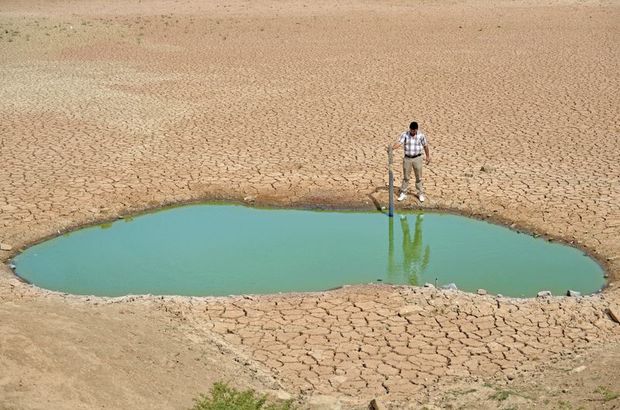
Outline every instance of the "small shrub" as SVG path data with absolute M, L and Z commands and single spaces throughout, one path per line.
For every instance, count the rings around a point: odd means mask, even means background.
M 595 391 L 596 393 L 600 393 L 603 397 L 603 399 L 605 402 L 613 400 L 619 397 L 620 397 L 620 394 L 616 392 L 611 391 L 608 387 L 604 386 L 599 386 Z
M 490 396 L 490 398 L 499 401 L 503 401 L 507 399 L 510 395 L 510 392 L 505 390 L 499 390 Z
M 199 399 L 195 399 L 196 403 L 191 410 L 293 410 L 292 401 L 279 402 L 273 403 L 267 403 L 267 396 L 258 394 L 252 390 L 240 391 L 227 385 L 226 383 L 216 382 L 212 387 L 208 395 L 200 395 Z

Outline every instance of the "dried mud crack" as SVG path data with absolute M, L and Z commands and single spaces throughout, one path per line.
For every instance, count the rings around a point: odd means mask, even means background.
M 313 397 L 329 397 L 331 406 L 363 408 L 375 397 L 395 407 L 558 408 L 618 408 L 620 387 L 620 326 L 609 312 L 619 315 L 620 293 L 615 283 L 620 273 L 620 152 L 618 145 L 620 9 L 616 1 L 571 2 L 498 1 L 426 2 L 243 2 L 74 1 L 55 2 L 7 0 L 0 9 L 0 259 L 4 262 L 26 245 L 70 228 L 176 202 L 225 199 L 275 205 L 372 208 L 387 202 L 385 147 L 415 118 L 429 137 L 434 163 L 425 169 L 426 208 L 445 209 L 500 221 L 579 246 L 605 264 L 610 284 L 601 294 L 580 298 L 509 299 L 422 288 L 361 286 L 319 293 L 223 298 L 129 297 L 115 299 L 71 296 L 45 291 L 18 281 L 6 265 L 0 267 L 0 408 L 186 408 L 217 379 L 263 391 L 285 390 L 312 407 Z

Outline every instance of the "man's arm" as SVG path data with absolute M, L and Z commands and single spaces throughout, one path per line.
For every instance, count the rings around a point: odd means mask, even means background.
M 426 163 L 427 165 L 431 163 L 429 147 L 428 142 L 427 144 L 423 146 L 425 153 L 426 159 Z
M 391 145 L 392 149 L 396 149 L 404 145 L 403 144 L 402 134 L 401 134 L 396 142 Z

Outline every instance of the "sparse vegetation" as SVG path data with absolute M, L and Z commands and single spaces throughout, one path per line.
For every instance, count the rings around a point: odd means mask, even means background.
M 507 399 L 510 395 L 510 392 L 506 390 L 499 390 L 490 396 L 491 399 L 499 401 L 503 401 Z
M 612 391 L 607 387 L 605 386 L 600 386 L 594 391 L 597 393 L 601 394 L 602 398 L 605 402 L 613 400 L 619 397 L 620 397 L 620 393 Z
M 222 382 L 216 382 L 211 389 L 208 395 L 201 395 L 196 401 L 196 403 L 192 410 L 293 410 L 294 408 L 291 401 L 268 402 L 267 395 L 261 395 L 252 390 L 240 391 Z
M 572 409 L 572 408 L 571 404 L 567 401 L 563 400 L 560 400 L 558 403 L 559 410 L 560 409 Z
M 453 390 L 449 392 L 450 394 L 457 395 L 466 395 L 477 391 L 477 389 L 473 388 L 469 389 L 459 390 Z
M 519 397 L 523 399 L 530 400 L 535 400 L 534 398 L 524 393 L 508 389 L 505 389 L 487 382 L 483 385 L 488 388 L 492 388 L 496 391 L 490 395 L 489 399 L 495 400 L 501 402 L 507 400 L 511 396 Z

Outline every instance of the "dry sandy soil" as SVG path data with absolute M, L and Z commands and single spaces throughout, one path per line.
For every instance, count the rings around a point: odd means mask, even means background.
M 605 311 L 619 309 L 620 292 L 613 282 L 620 277 L 620 63 L 620 4 L 616 1 L 309 1 L 3 0 L 0 4 L 0 240 L 4 245 L 0 275 L 0 409 L 155 408 L 186 408 L 216 380 L 228 380 L 238 387 L 287 393 L 309 408 L 364 408 L 375 396 L 394 408 L 619 408 L 620 404 L 620 327 Z M 433 162 L 426 170 L 427 208 L 446 209 L 498 221 L 569 242 L 586 249 L 606 267 L 610 284 L 601 294 L 577 299 L 556 297 L 524 301 L 421 288 L 377 286 L 351 287 L 325 293 L 224 298 L 128 297 L 115 299 L 78 297 L 48 292 L 17 281 L 5 262 L 26 245 L 77 226 L 175 202 L 256 197 L 256 203 L 276 205 L 372 208 L 386 202 L 386 146 L 415 118 L 430 138 Z M 423 206 L 411 199 L 404 206 L 416 208 Z

